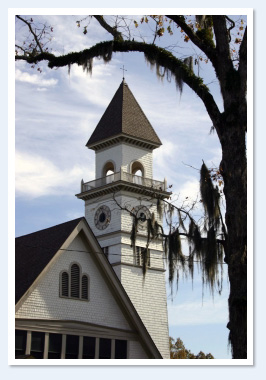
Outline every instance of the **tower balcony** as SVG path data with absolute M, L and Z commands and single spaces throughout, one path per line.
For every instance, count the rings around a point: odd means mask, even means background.
M 150 178 L 147 178 L 122 171 L 120 171 L 110 175 L 87 182 L 81 181 L 81 190 L 80 194 L 75 195 L 81 199 L 88 199 L 95 195 L 95 193 L 99 193 L 101 195 L 112 192 L 116 192 L 122 189 L 132 191 L 139 193 L 151 195 L 152 192 L 161 193 L 163 198 L 170 196 L 171 192 L 167 192 L 167 185 L 166 180 L 162 181 L 155 180 Z
M 124 181 L 143 186 L 155 189 L 156 190 L 166 191 L 166 181 L 163 182 L 156 180 L 136 175 L 131 174 L 131 173 L 120 171 L 107 176 L 102 178 L 96 179 L 92 181 L 84 183 L 81 184 L 81 192 L 83 192 L 94 189 L 119 181 Z

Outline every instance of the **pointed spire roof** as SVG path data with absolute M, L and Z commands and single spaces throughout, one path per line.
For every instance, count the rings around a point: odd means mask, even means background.
M 123 80 L 99 122 L 86 145 L 89 148 L 96 150 L 105 146 L 111 145 L 119 141 L 123 141 L 145 145 L 149 148 L 152 149 L 156 148 L 162 144 L 159 138 L 135 98 L 125 81 Z

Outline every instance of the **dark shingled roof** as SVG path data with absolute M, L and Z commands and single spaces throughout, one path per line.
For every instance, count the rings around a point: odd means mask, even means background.
M 125 81 L 122 82 L 110 103 L 92 134 L 86 145 L 89 147 L 103 140 L 108 139 L 114 136 L 122 134 L 138 139 L 144 140 L 152 143 L 157 146 L 162 144 L 160 140 L 129 88 Z
M 71 233 L 83 218 L 83 217 L 58 225 L 16 238 L 15 255 L 16 255 L 15 264 L 15 303 L 17 303 L 53 257 L 66 240 Z

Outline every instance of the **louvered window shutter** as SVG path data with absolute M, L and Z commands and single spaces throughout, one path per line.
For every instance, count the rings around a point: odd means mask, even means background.
M 80 270 L 78 265 L 77 264 L 73 264 L 71 267 L 71 297 L 78 298 L 80 298 Z
M 85 275 L 83 275 L 82 278 L 82 294 L 81 298 L 84 299 L 88 300 L 88 277 Z
M 67 272 L 63 272 L 62 274 L 61 281 L 61 295 L 67 297 L 69 296 L 69 276 Z

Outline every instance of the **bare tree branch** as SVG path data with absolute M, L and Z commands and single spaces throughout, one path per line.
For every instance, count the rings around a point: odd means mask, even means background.
M 18 15 L 16 15 L 16 19 L 17 18 L 27 25 L 30 31 L 30 32 L 33 36 L 36 43 L 36 44 L 40 50 L 41 53 L 43 53 L 43 50 L 40 42 L 39 39 L 33 30 L 30 22 L 29 22 L 25 19 Z
M 171 72 L 175 78 L 178 73 L 182 78 L 182 79 L 202 100 L 216 128 L 218 136 L 220 133 L 219 126 L 220 112 L 207 86 L 203 84 L 203 80 L 194 74 L 183 61 L 180 60 L 170 53 L 155 45 L 132 41 L 119 41 L 115 40 L 98 43 L 89 49 L 78 52 L 71 53 L 57 57 L 50 53 L 44 53 L 31 57 L 17 55 L 15 60 L 25 60 L 29 63 L 36 63 L 47 59 L 49 68 L 68 66 L 74 64 L 83 65 L 89 61 L 96 57 L 101 57 L 106 61 L 110 60 L 113 52 L 130 52 L 134 51 L 143 52 L 146 58 L 167 69 Z
M 208 58 L 209 58 L 212 62 L 215 56 L 215 48 L 209 44 L 208 44 L 196 35 L 196 34 L 192 29 L 185 21 L 183 17 L 184 16 L 169 15 L 165 16 L 167 17 L 175 22 L 187 35 L 194 44 L 205 53 Z
M 102 27 L 114 37 L 114 40 L 118 40 L 123 41 L 122 33 L 118 32 L 118 31 L 116 27 L 111 27 L 105 20 L 103 16 L 99 15 L 94 15 L 93 17 L 97 20 Z

